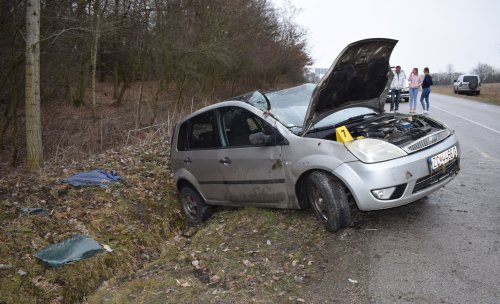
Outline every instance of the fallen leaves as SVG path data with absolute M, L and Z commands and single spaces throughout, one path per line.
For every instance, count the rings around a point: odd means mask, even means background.
M 177 286 L 184 287 L 190 287 L 192 286 L 191 283 L 190 283 L 186 281 L 181 281 L 177 279 L 176 280 Z
M 27 302 L 36 293 L 39 302 L 50 303 L 57 303 L 64 293 L 64 302 L 78 302 L 101 284 L 101 280 L 141 268 L 147 262 L 157 258 L 166 239 L 175 234 L 182 221 L 169 183 L 171 174 L 168 158 L 168 141 L 158 141 L 140 146 L 131 146 L 92 156 L 85 160 L 58 165 L 47 163 L 43 170 L 32 173 L 18 171 L 0 176 L 0 214 L 2 214 L 2 225 L 0 229 L 3 250 L 0 250 L 0 260 L 6 263 L 1 266 L 0 285 L 10 284 L 13 275 L 20 275 L 30 282 L 16 289 L 1 288 L 0 300 L 14 296 L 21 302 Z M 90 267 L 79 270 L 80 265 L 69 265 L 40 276 L 42 265 L 33 257 L 33 253 L 49 244 L 60 241 L 74 234 L 90 235 L 101 243 L 106 243 L 105 249 L 113 254 L 102 257 L 95 257 L 85 262 Z M 58 184 L 59 179 L 79 172 L 97 169 L 116 170 L 123 179 L 121 183 L 104 188 L 90 187 L 77 188 L 64 184 Z M 20 215 L 19 209 L 23 207 L 39 207 L 49 211 L 48 216 Z M 59 284 L 72 289 L 71 293 L 58 288 Z M 16 271 L 10 271 L 6 261 Z M 23 265 L 23 269 L 17 269 L 18 265 Z
M 241 262 L 247 267 L 254 267 L 255 265 L 255 264 L 250 262 L 250 261 L 246 259 Z

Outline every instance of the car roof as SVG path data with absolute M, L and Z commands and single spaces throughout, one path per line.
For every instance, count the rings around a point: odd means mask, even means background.
M 204 107 L 193 112 L 182 118 L 178 123 L 182 123 L 202 113 L 215 109 L 222 107 L 229 106 L 237 106 L 242 107 L 248 109 L 252 108 L 257 109 L 259 109 L 245 102 L 236 100 L 228 100 L 224 101 L 218 102 L 208 106 Z

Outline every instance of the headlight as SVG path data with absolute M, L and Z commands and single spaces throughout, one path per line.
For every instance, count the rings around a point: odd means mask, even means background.
M 372 163 L 389 160 L 407 155 L 403 150 L 396 146 L 387 142 L 381 140 L 375 139 L 367 138 L 365 139 L 355 140 L 345 143 L 345 145 L 350 152 L 356 157 L 363 162 L 368 163 Z

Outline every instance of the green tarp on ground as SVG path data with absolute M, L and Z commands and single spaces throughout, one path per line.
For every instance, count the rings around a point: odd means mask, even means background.
M 34 256 L 46 263 L 52 267 L 60 267 L 68 263 L 74 262 L 91 257 L 102 251 L 101 245 L 91 238 L 87 236 L 79 235 L 75 235 L 65 240 L 47 247 L 35 253 Z

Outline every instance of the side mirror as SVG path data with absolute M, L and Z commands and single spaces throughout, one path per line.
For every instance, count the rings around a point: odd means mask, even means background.
M 265 145 L 270 145 L 273 143 L 274 137 L 273 135 L 267 135 L 262 132 L 259 132 L 249 135 L 249 140 L 252 145 L 262 146 Z

